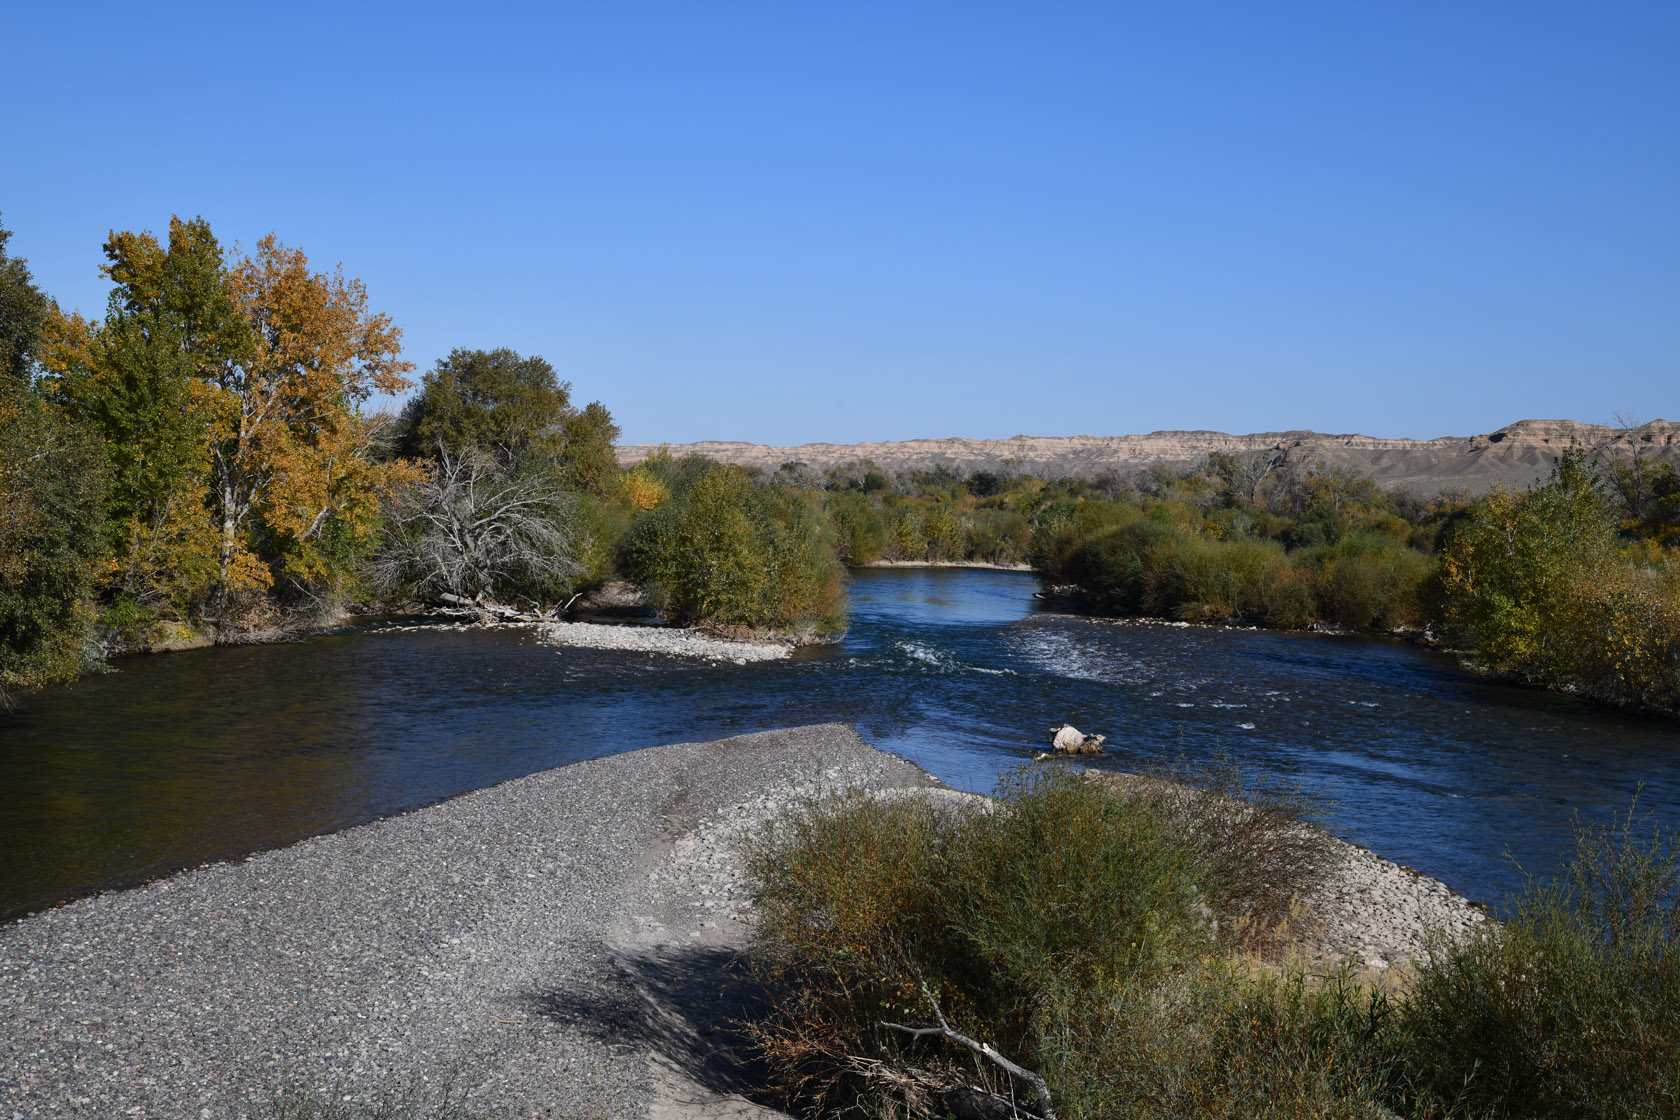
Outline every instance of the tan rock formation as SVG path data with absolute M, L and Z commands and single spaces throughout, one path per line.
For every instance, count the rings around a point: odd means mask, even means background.
M 1209 431 L 1167 431 L 1125 436 L 1014 437 L 989 440 L 954 438 L 854 444 L 814 443 L 788 447 L 717 441 L 667 446 L 673 456 L 694 455 L 770 470 L 794 460 L 820 470 L 866 459 L 889 471 L 928 469 L 942 465 L 960 472 L 1012 469 L 1047 476 L 1093 476 L 1106 471 L 1129 473 L 1160 464 L 1189 464 L 1216 450 L 1239 454 L 1265 453 L 1360 470 L 1386 486 L 1427 492 L 1451 486 L 1481 493 L 1496 483 L 1519 488 L 1546 474 L 1561 451 L 1575 445 L 1613 457 L 1628 457 L 1641 448 L 1653 456 L 1680 464 L 1680 423 L 1656 420 L 1631 430 L 1559 420 L 1524 420 L 1484 435 L 1427 439 L 1392 439 L 1298 431 L 1234 435 Z M 626 445 L 618 448 L 619 462 L 629 465 L 655 452 L 658 445 Z

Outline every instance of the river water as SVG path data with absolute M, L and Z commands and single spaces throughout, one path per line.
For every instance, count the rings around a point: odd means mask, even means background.
M 1450 658 L 1384 640 L 1084 619 L 1037 611 L 1032 576 L 995 571 L 903 569 L 856 572 L 847 640 L 779 662 L 719 665 L 650 655 L 542 646 L 529 631 L 358 627 L 294 644 L 224 648 L 124 659 L 115 670 L 32 699 L 29 710 L 0 724 L 0 920 L 59 902 L 395 813 L 540 769 L 646 746 L 833 719 L 853 723 L 871 744 L 907 757 L 952 784 L 983 791 L 1045 741 L 1047 727 L 1064 720 L 1109 736 L 1109 753 L 1092 764 L 1122 768 L 1223 758 L 1298 780 L 1334 800 L 1333 830 L 1495 906 L 1531 872 L 1548 875 L 1569 846 L 1572 814 L 1601 823 L 1633 802 L 1665 824 L 1680 824 L 1680 725 L 1593 708 L 1567 698 L 1483 681 L 1459 670 Z

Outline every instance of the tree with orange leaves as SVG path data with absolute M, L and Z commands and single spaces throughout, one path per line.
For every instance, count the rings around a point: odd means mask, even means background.
M 411 364 L 400 357 L 401 331 L 386 314 L 369 312 L 365 285 L 336 270 L 331 274 L 313 273 L 303 252 L 283 247 L 272 233 L 259 242 L 255 254 L 235 261 L 228 274 L 230 292 L 249 330 L 246 344 L 233 359 L 219 362 L 207 372 L 205 401 L 211 471 L 209 504 L 219 532 L 219 586 L 223 595 L 268 588 L 275 574 L 286 573 L 300 586 L 336 585 L 376 529 L 380 493 L 417 472 L 408 464 L 375 463 L 372 453 L 380 432 L 357 407 L 375 393 L 395 394 L 409 387 Z
M 341 272 L 314 273 L 302 251 L 285 248 L 272 233 L 229 265 L 205 220 L 172 218 L 167 247 L 151 232 L 112 232 L 104 272 L 116 283 L 104 323 L 51 310 L 41 360 L 62 406 L 103 436 L 115 478 L 112 495 L 116 564 L 111 583 L 142 599 L 168 600 L 180 611 L 258 602 L 282 578 L 291 594 L 340 590 L 374 535 L 382 493 L 418 473 L 410 464 L 375 461 L 379 429 L 358 407 L 375 393 L 400 393 L 412 366 L 400 357 L 400 332 L 387 315 L 370 312 L 365 286 Z

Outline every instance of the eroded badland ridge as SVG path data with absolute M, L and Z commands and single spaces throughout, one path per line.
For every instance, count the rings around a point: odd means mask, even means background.
M 666 447 L 673 456 L 694 455 L 771 470 L 793 460 L 820 470 L 866 459 L 887 470 L 930 469 L 942 465 L 960 472 L 1012 469 L 1047 476 L 1092 476 L 1108 471 L 1128 473 L 1154 466 L 1191 463 L 1214 451 L 1239 454 L 1270 453 L 1287 461 L 1317 462 L 1362 471 L 1385 486 L 1423 490 L 1455 487 L 1481 493 L 1497 483 L 1518 488 L 1548 473 L 1556 457 L 1571 446 L 1625 459 L 1642 450 L 1649 457 L 1680 463 L 1680 423 L 1655 420 L 1635 428 L 1620 428 L 1561 420 L 1523 420 L 1488 434 L 1428 439 L 1392 439 L 1298 431 L 1238 435 L 1209 431 L 1158 431 L 1146 435 L 1041 437 L 1021 436 L 992 440 L 955 438 L 849 444 L 815 443 L 784 447 L 714 440 Z M 635 463 L 656 451 L 658 445 L 623 445 L 617 451 L 623 464 Z

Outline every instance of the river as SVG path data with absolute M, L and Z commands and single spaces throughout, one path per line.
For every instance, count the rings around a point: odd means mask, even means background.
M 354 627 L 298 643 L 209 649 L 122 660 L 110 671 L 31 699 L 28 711 L 0 723 L 0 919 L 410 809 L 540 769 L 641 747 L 811 722 L 847 720 L 877 747 L 903 755 L 952 784 L 982 790 L 1044 742 L 1048 727 L 1064 720 L 1108 736 L 1109 752 L 1092 764 L 1123 768 L 1223 758 L 1299 781 L 1335 801 L 1332 830 L 1496 906 L 1531 872 L 1549 874 L 1569 847 L 1572 815 L 1601 823 L 1633 802 L 1666 824 L 1680 824 L 1680 725 L 1483 680 L 1461 671 L 1450 658 L 1387 640 L 1086 619 L 1039 611 L 1027 573 L 901 568 L 856 572 L 848 637 L 838 646 L 802 650 L 793 660 L 741 666 L 541 645 L 528 630 Z

